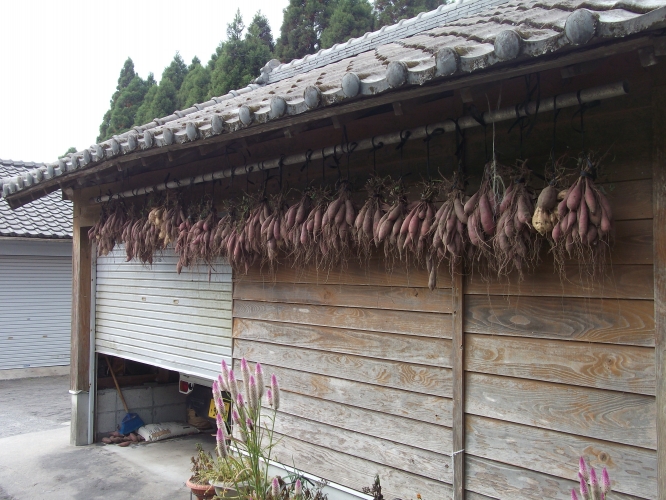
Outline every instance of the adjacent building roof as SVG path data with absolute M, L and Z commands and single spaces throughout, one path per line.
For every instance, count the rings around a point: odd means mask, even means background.
M 666 27 L 666 0 L 465 0 L 433 11 L 307 57 L 283 65 L 273 60 L 262 71 L 262 76 L 247 87 L 158 119 L 50 164 L 29 170 L 19 177 L 4 177 L 0 183 L 3 198 L 57 177 L 66 178 L 69 173 L 133 152 L 157 149 L 179 143 L 192 142 L 250 127 L 289 115 L 296 115 L 352 99 L 378 94 L 408 85 L 420 85 L 437 79 L 442 81 L 503 64 L 514 63 Z
M 72 202 L 61 200 L 61 195 L 58 190 L 28 205 L 13 210 L 6 204 L 0 204 L 0 236 L 7 237 L 55 238 L 72 238 Z M 42 168 L 46 165 L 33 162 L 25 162 L 0 159 L 0 177 L 9 178 L 25 175 L 27 169 Z

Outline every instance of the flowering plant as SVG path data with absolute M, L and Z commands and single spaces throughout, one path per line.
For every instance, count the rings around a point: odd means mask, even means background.
M 608 500 L 607 496 L 611 489 L 611 482 L 606 468 L 603 469 L 600 481 L 593 467 L 589 467 L 584 458 L 580 456 L 579 463 L 579 470 L 578 474 L 579 484 L 579 489 L 583 500 Z M 571 491 L 571 500 L 579 500 L 578 494 L 573 488 Z
M 213 397 L 217 412 L 217 453 L 221 465 L 229 470 L 236 471 L 230 481 L 238 492 L 247 492 L 253 500 L 260 500 L 279 497 L 273 495 L 277 478 L 269 481 L 267 464 L 271 458 L 272 450 L 275 445 L 273 441 L 275 416 L 280 404 L 280 392 L 277 376 L 271 375 L 270 388 L 265 388 L 263 371 L 259 362 L 252 371 L 249 364 L 243 357 L 240 364 L 244 391 L 240 390 L 234 371 L 223 360 L 221 373 L 213 384 Z M 230 433 L 223 418 L 224 412 L 224 404 L 221 392 L 228 392 L 232 402 L 229 409 L 235 431 Z M 262 412 L 262 401 L 265 394 L 269 407 Z

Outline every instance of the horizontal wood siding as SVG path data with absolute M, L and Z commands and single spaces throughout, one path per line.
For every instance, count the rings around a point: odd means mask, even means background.
M 641 168 L 623 172 L 624 180 L 605 184 L 616 219 L 617 236 L 602 279 L 592 279 L 571 262 L 567 265 L 567 279 L 560 280 L 547 253 L 536 271 L 521 281 L 515 275 L 503 280 L 485 281 L 478 276 L 465 277 L 465 383 L 466 489 L 491 497 L 519 499 L 570 498 L 570 490 L 576 487 L 577 458 L 584 455 L 596 469 L 608 468 L 613 485 L 613 498 L 657 498 L 655 333 L 652 261 L 652 181 Z
M 267 277 L 255 268 L 234 283 L 233 329 L 235 361 L 242 357 L 264 364 L 266 373 L 276 373 L 284 392 L 275 430 L 283 438 L 277 449 L 279 460 L 357 490 L 371 484 L 375 474 L 380 474 L 384 492 L 392 497 L 415 498 L 418 492 L 425 498 L 451 499 L 452 470 L 451 466 L 452 376 L 451 364 L 452 306 L 450 280 L 444 278 L 440 288 L 429 292 L 425 273 L 396 270 L 389 275 L 384 268 L 353 273 L 353 264 L 347 272 L 321 275 L 315 270 L 279 269 L 275 276 Z

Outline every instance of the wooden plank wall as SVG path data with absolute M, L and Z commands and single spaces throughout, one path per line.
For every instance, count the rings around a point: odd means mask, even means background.
M 609 197 L 616 217 L 616 238 L 603 279 L 594 280 L 581 273 L 573 261 L 567 268 L 567 280 L 560 280 L 546 251 L 537 270 L 520 281 L 516 278 L 489 282 L 470 274 L 461 283 L 464 296 L 454 298 L 447 271 L 440 272 L 439 289 L 429 293 L 423 271 L 387 273 L 382 262 L 373 262 L 369 269 L 352 265 L 346 270 L 320 274 L 314 270 L 280 269 L 274 278 L 253 268 L 248 276 L 237 277 L 234 290 L 234 357 L 260 361 L 280 377 L 285 391 L 277 429 L 286 437 L 280 444 L 280 453 L 300 468 L 357 489 L 370 484 L 374 474 L 380 474 L 387 498 L 413 499 L 418 492 L 426 500 L 452 497 L 453 366 L 459 349 L 452 349 L 454 303 L 462 303 L 464 402 L 465 498 L 566 499 L 576 484 L 578 456 L 584 455 L 595 468 L 608 467 L 613 483 L 613 499 L 657 499 L 657 455 L 652 171 L 653 141 L 652 78 L 631 55 L 606 64 L 599 73 L 564 82 L 558 72 L 541 76 L 543 96 L 630 78 L 631 95 L 606 102 L 586 114 L 587 145 L 600 152 L 612 149 L 600 181 Z M 552 115 L 546 114 L 525 144 L 525 153 L 537 167 L 546 163 L 552 139 Z M 558 147 L 577 154 L 581 138 L 573 127 L 575 110 L 567 110 L 559 120 Z M 472 192 L 484 159 L 483 131 L 467 134 Z M 453 165 L 453 141 L 441 141 L 442 149 L 432 148 L 433 160 Z M 515 81 L 503 87 L 503 102 L 518 102 L 525 91 Z M 503 154 L 518 149 L 515 135 L 496 137 Z M 384 173 L 401 162 L 383 162 Z
M 467 276 L 464 284 L 466 489 L 494 498 L 531 499 L 567 499 L 576 485 L 577 459 L 583 454 L 597 470 L 607 466 L 613 483 L 613 498 L 657 498 L 655 338 L 653 268 L 652 175 L 648 153 L 651 148 L 649 88 L 639 87 L 631 100 L 609 104 L 605 110 L 587 117 L 589 130 L 596 130 L 595 145 L 600 151 L 611 146 L 600 133 L 613 126 L 613 135 L 624 133 L 626 138 L 614 147 L 621 160 L 613 162 L 601 181 L 610 199 L 616 219 L 616 237 L 603 280 L 593 280 L 571 263 L 566 280 L 562 281 L 554 274 L 552 261 L 547 255 L 536 271 L 521 282 L 516 278 L 490 283 L 475 276 Z M 632 157 L 622 151 L 631 148 L 637 153 Z
M 385 491 L 390 497 L 415 498 L 417 493 L 428 499 L 451 498 L 452 470 L 451 466 L 452 378 L 451 364 L 452 308 L 450 280 L 444 279 L 443 287 L 430 292 L 424 272 L 409 274 L 399 269 L 387 275 L 383 263 L 373 262 L 368 270 L 352 265 L 344 272 L 319 273 L 314 270 L 279 269 L 274 282 L 255 269 L 234 284 L 234 359 L 242 357 L 265 364 L 265 372 L 277 374 L 284 392 L 276 426 L 277 432 L 284 437 L 278 448 L 278 456 L 291 465 L 293 455 L 299 468 L 358 490 L 371 484 L 375 474 L 379 474 Z

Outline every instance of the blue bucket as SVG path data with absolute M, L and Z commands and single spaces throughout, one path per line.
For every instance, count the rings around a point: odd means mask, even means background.
M 136 430 L 144 425 L 144 423 L 137 413 L 127 413 L 121 422 L 119 430 L 120 434 L 126 435 Z

